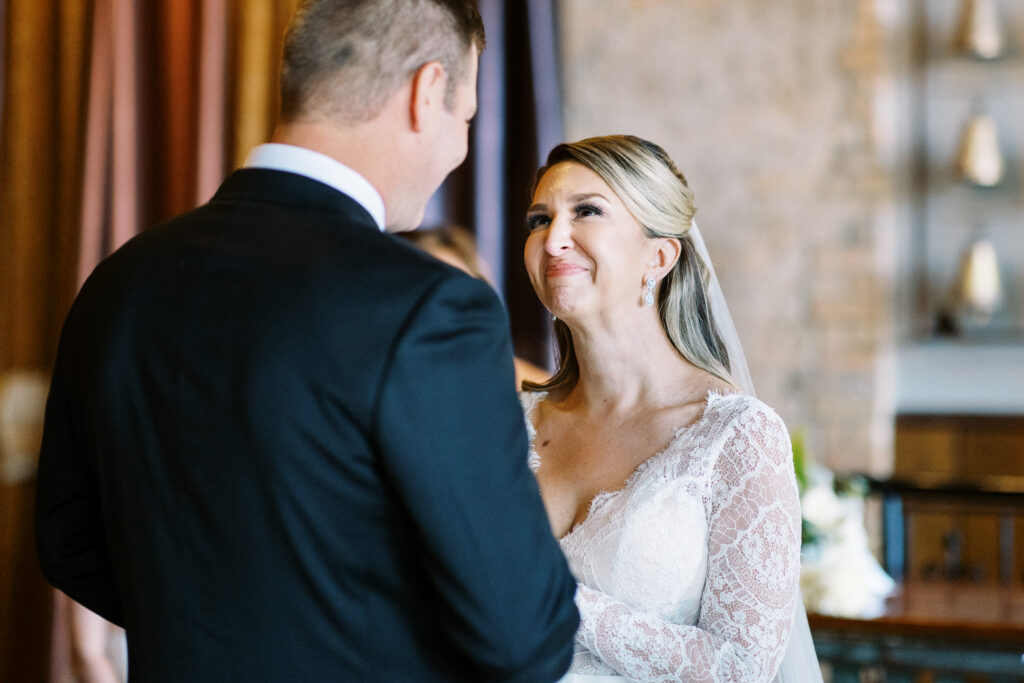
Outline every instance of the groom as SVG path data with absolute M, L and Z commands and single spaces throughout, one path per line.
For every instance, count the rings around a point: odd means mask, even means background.
M 505 312 L 488 285 L 432 260 L 387 233 L 416 227 L 430 195 L 466 154 L 469 121 L 474 116 L 477 57 L 485 42 L 481 18 L 468 0 L 313 0 L 303 3 L 287 34 L 281 77 L 282 117 L 271 144 L 259 146 L 206 205 L 141 234 L 101 264 L 85 284 L 65 323 L 49 399 L 39 473 L 36 518 L 40 559 L 46 578 L 71 597 L 128 630 L 130 677 L 142 681 L 540 681 L 557 679 L 568 666 L 578 617 L 573 601 L 574 583 L 551 532 L 527 463 L 524 421 L 513 388 L 513 367 Z

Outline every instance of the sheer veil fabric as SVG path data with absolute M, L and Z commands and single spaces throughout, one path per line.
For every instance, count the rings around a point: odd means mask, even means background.
M 755 392 L 745 355 L 706 246 L 695 220 L 690 231 L 696 251 L 704 262 L 709 272 L 709 295 L 714 319 L 728 351 L 732 376 L 740 389 L 754 397 Z M 796 601 L 793 625 L 788 645 L 773 683 L 822 683 L 823 679 L 815 651 L 802 598 Z

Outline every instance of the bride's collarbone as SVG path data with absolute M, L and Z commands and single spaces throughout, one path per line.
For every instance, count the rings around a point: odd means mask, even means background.
M 641 463 L 666 446 L 680 429 L 700 419 L 706 403 L 702 400 L 658 409 L 638 410 L 630 414 L 585 416 L 550 406 L 542 406 L 536 426 L 536 439 L 534 445 L 545 467 L 571 472 L 575 470 L 598 470 L 625 471 L 627 476 Z

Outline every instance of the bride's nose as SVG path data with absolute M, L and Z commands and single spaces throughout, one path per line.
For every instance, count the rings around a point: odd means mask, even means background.
M 556 255 L 571 248 L 573 244 L 572 237 L 572 230 L 571 221 L 564 217 L 560 217 L 556 215 L 553 219 L 547 231 L 544 245 L 546 250 L 549 254 Z

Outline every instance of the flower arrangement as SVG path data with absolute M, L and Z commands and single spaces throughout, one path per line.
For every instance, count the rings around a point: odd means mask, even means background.
M 801 498 L 802 516 L 802 563 L 800 583 L 806 609 L 820 614 L 856 618 L 873 618 L 883 613 L 885 598 L 895 589 L 895 583 L 882 568 L 870 551 L 867 533 L 864 524 L 864 499 L 867 489 L 864 479 L 856 476 L 838 478 L 829 470 L 808 460 L 804 445 L 803 434 L 793 434 L 794 464 Z

